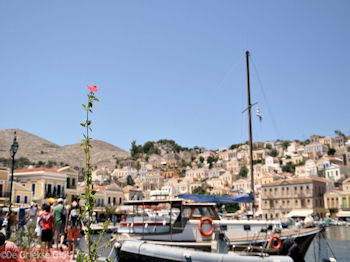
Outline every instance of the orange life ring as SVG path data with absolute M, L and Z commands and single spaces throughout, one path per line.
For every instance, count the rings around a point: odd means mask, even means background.
M 269 243 L 271 248 L 276 249 L 276 250 L 280 249 L 281 245 L 282 245 L 282 241 L 281 240 L 277 234 L 276 234 L 272 236 L 271 235 Z M 278 242 L 277 246 L 274 242 L 274 240 L 277 240 Z
M 210 237 L 212 234 L 214 230 L 214 227 L 212 219 L 208 217 L 202 217 L 198 225 L 198 228 L 200 232 L 203 236 Z M 202 226 L 205 221 L 209 222 L 211 226 L 211 228 L 209 232 L 205 232 L 202 227 Z

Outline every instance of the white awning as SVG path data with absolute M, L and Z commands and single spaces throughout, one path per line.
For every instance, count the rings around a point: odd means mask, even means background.
M 312 215 L 313 214 L 313 210 L 311 209 L 297 209 L 299 210 L 294 210 L 288 213 L 287 217 L 289 218 L 296 217 L 305 217 L 309 215 Z
M 13 212 L 18 212 L 19 211 L 19 207 L 12 207 L 11 210 Z M 3 212 L 8 212 L 9 210 L 9 208 L 8 207 L 4 207 L 2 208 L 1 208 Z
M 338 212 L 336 216 L 339 217 L 350 217 L 350 211 L 342 211 L 342 210 Z

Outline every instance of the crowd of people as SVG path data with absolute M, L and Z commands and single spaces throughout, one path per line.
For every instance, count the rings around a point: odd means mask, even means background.
M 26 230 L 30 227 L 35 228 L 35 233 L 37 237 L 41 242 L 42 249 L 50 249 L 55 242 L 56 248 L 62 251 L 65 241 L 67 241 L 68 250 L 72 255 L 73 260 L 74 258 L 77 246 L 77 240 L 81 238 L 82 222 L 80 218 L 81 207 L 80 207 L 78 198 L 74 198 L 70 205 L 65 205 L 65 201 L 61 198 L 56 201 L 51 201 L 43 203 L 41 206 L 32 202 L 27 210 L 24 206 L 19 208 L 18 212 L 11 212 L 11 216 L 7 211 L 3 216 L 0 222 L 2 226 L 1 234 L 5 235 L 9 225 L 12 233 L 20 229 Z

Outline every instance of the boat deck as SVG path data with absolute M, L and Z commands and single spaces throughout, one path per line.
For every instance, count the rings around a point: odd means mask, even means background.
M 312 227 L 310 228 L 290 229 L 285 229 L 280 233 L 278 234 L 281 239 L 285 238 L 301 236 L 305 234 L 310 234 L 308 233 L 314 232 L 316 233 L 320 231 L 320 227 Z M 230 242 L 239 243 L 243 244 L 248 243 L 252 241 L 260 241 L 258 240 L 264 241 L 266 240 L 268 235 L 270 235 L 270 233 L 261 233 L 257 236 L 245 237 L 241 237 L 229 238 Z

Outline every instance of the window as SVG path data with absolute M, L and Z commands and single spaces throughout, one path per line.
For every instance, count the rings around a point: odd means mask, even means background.
M 61 185 L 57 185 L 57 195 L 61 195 Z
M 17 195 L 16 198 L 16 203 L 20 203 L 20 199 L 21 199 L 20 195 Z
M 185 207 L 183 210 L 183 214 L 181 215 L 185 218 L 189 218 L 191 213 L 191 208 L 190 207 Z
M 31 186 L 31 190 L 34 197 L 35 196 L 36 184 L 33 183 Z
M 101 205 L 104 206 L 104 199 L 101 200 Z
M 52 184 L 48 184 L 47 187 L 47 193 L 50 194 L 51 194 L 52 190 Z
M 72 186 L 74 187 L 76 182 L 74 177 L 73 179 L 72 177 Z
M 24 196 L 24 202 L 25 204 L 28 203 L 28 196 Z
M 116 203 L 116 199 L 117 198 L 113 197 L 113 205 L 117 204 Z
M 98 201 L 97 205 L 100 206 L 101 202 L 100 204 L 100 199 L 98 199 Z
M 119 204 L 123 203 L 122 202 L 122 198 L 120 196 L 119 200 Z
M 70 179 L 71 178 L 67 177 L 67 188 L 70 188 Z
M 111 203 L 111 199 L 112 198 L 108 197 L 108 205 L 112 204 Z

